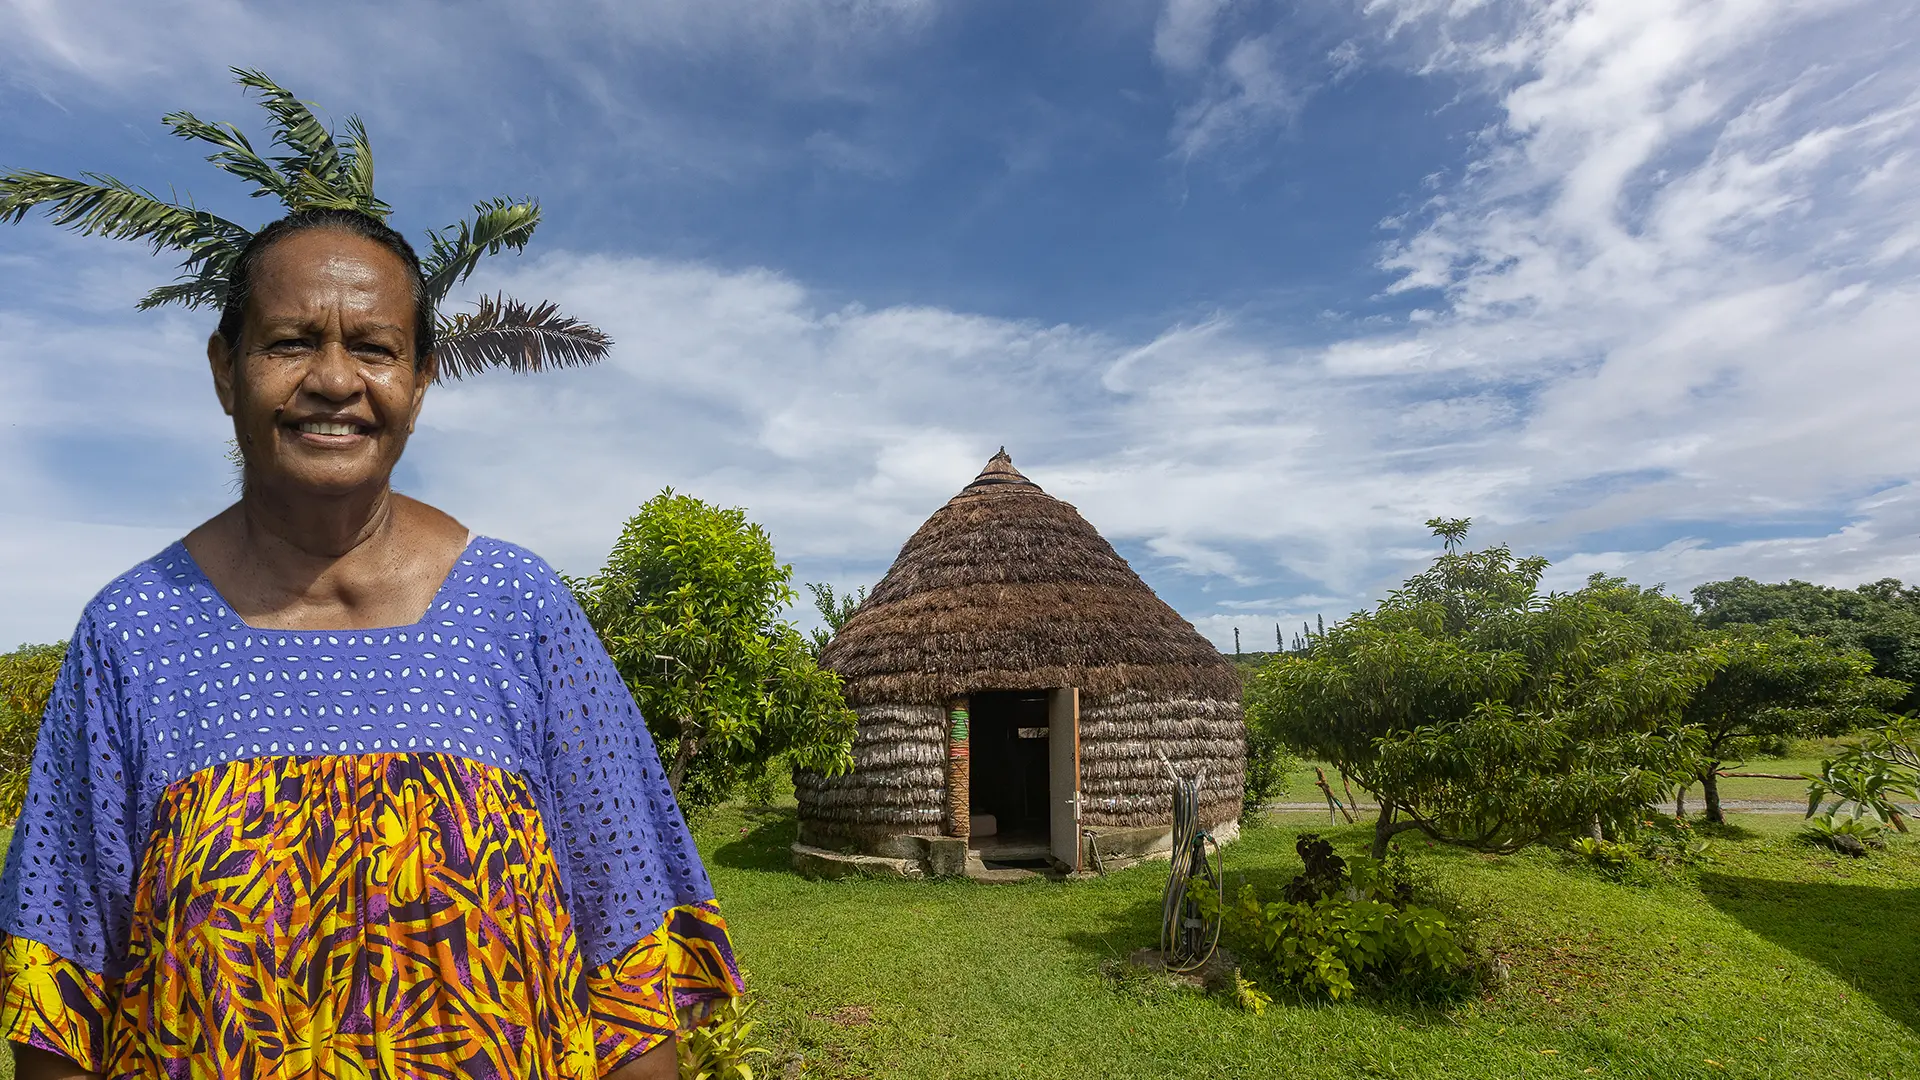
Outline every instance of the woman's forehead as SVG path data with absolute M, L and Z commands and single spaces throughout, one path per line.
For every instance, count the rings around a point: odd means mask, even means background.
M 295 233 L 272 245 L 260 258 L 250 298 L 261 312 L 347 304 L 355 308 L 374 309 L 393 307 L 411 314 L 413 303 L 411 280 L 399 256 L 379 243 L 341 230 L 313 229 Z

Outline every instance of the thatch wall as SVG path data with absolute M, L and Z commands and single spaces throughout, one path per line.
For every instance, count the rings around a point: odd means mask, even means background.
M 1189 697 L 1166 699 L 1130 690 L 1105 701 L 1082 702 L 1080 734 L 1081 822 L 1086 828 L 1137 826 L 1166 822 L 1170 816 L 1171 790 L 1163 757 L 1183 777 L 1201 777 L 1201 817 L 1210 825 L 1238 818 L 1242 794 L 1244 762 L 1244 734 L 1240 701 Z
M 1078 687 L 1081 693 L 1082 822 L 1092 828 L 1159 824 L 1170 817 L 1170 796 L 1161 754 L 1184 774 L 1206 773 L 1202 812 L 1211 825 L 1237 817 L 1244 757 L 1240 678 L 1227 660 L 1154 592 L 1072 506 L 1048 495 L 1016 470 L 1004 452 L 909 538 L 889 572 L 824 650 L 821 663 L 841 674 L 848 699 L 861 718 L 854 773 L 831 780 L 798 779 L 802 821 L 852 831 L 938 832 L 947 753 L 944 704 L 954 697 L 980 692 Z
M 805 820 L 844 826 L 885 826 L 898 833 L 937 835 L 942 819 L 946 753 L 946 709 L 937 705 L 872 705 L 855 707 L 859 722 L 853 750 L 855 768 L 851 773 L 830 779 L 802 770 L 795 773 L 796 794 Z

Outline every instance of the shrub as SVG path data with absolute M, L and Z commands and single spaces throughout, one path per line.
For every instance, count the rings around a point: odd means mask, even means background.
M 1589 837 L 1577 838 L 1569 843 L 1568 851 L 1580 861 L 1614 881 L 1639 885 L 1652 885 L 1667 874 L 1682 871 L 1710 860 L 1710 842 L 1696 838 L 1691 826 L 1683 819 L 1656 818 L 1639 822 L 1639 827 L 1629 839 L 1620 841 Z
M 1611 875 L 1621 875 L 1632 869 L 1640 860 L 1638 853 L 1630 846 L 1601 838 L 1582 837 L 1574 840 L 1570 845 L 1570 849 L 1591 865 Z
M 1284 899 L 1264 901 L 1252 885 L 1243 886 L 1233 907 L 1223 914 L 1235 939 L 1259 957 L 1277 980 L 1310 995 L 1343 1001 L 1365 986 L 1418 990 L 1437 986 L 1466 973 L 1469 960 L 1454 928 L 1440 910 L 1411 902 L 1412 883 L 1394 875 L 1384 862 L 1363 857 L 1341 860 L 1324 840 L 1307 833 L 1295 844 L 1308 867 L 1286 887 Z M 1210 894 L 1201 903 L 1219 903 Z
M 1636 851 L 1642 858 L 1668 868 L 1687 868 L 1712 861 L 1711 842 L 1698 837 L 1692 826 L 1686 819 L 1678 817 L 1657 817 L 1641 821 L 1634 840 Z
M 1264 725 L 1250 722 L 1246 727 L 1246 763 L 1243 786 L 1242 823 L 1247 822 L 1267 803 L 1284 788 L 1287 776 L 1300 765 L 1298 759 L 1289 753 L 1280 739 Z

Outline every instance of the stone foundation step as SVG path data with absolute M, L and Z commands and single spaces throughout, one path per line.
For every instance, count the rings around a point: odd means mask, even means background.
M 796 843 L 791 846 L 792 869 L 803 876 L 820 879 L 832 879 L 854 877 L 869 877 L 903 879 L 920 879 L 926 876 L 920 860 L 843 853 Z
M 1020 868 L 988 868 L 976 853 L 968 852 L 965 865 L 965 876 L 970 880 L 983 883 L 996 884 L 1010 884 L 1042 879 L 1045 875 L 1035 870 Z

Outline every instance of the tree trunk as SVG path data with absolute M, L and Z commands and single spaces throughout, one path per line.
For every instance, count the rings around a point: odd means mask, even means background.
M 682 718 L 680 723 L 681 735 L 673 762 L 668 771 L 669 787 L 677 801 L 679 799 L 682 783 L 687 769 L 700 748 L 701 738 L 698 725 L 690 718 Z
M 1419 828 L 1416 821 L 1397 821 L 1395 809 L 1390 801 L 1383 798 L 1380 801 L 1380 815 L 1376 822 L 1376 829 L 1370 853 L 1371 857 L 1376 860 L 1382 860 L 1386 858 L 1390 841 L 1399 833 Z
M 1677 786 L 1675 797 L 1675 818 L 1683 818 L 1685 815 L 1685 798 L 1689 785 L 1683 785 Z
M 1717 784 L 1720 761 L 1711 761 L 1701 777 L 1706 820 L 1715 824 L 1724 824 L 1724 818 Z

